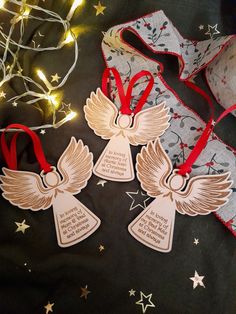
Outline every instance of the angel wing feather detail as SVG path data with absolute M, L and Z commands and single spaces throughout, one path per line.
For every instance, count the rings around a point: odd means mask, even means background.
M 140 111 L 134 118 L 134 123 L 132 128 L 126 130 L 126 135 L 128 138 L 131 145 L 144 145 L 151 141 L 155 140 L 156 138 L 161 136 L 169 126 L 169 118 L 168 113 L 170 109 L 165 106 L 165 102 L 162 103 L 150 108 Z
M 94 131 L 96 135 L 100 136 L 104 139 L 109 139 L 113 136 L 119 133 L 119 129 L 117 129 L 115 122 L 116 118 L 118 114 L 118 110 L 116 106 L 105 96 L 99 88 L 98 88 L 95 94 L 93 91 L 87 100 L 85 108 L 84 106 L 85 117 L 90 127 Z
M 77 142 L 73 136 L 68 146 L 60 158 L 58 162 L 57 167 L 61 174 L 63 178 L 62 182 L 59 186 L 60 189 L 67 191 L 73 194 L 76 194 L 80 192 L 82 188 L 86 186 L 88 181 L 92 174 L 93 160 L 93 156 L 91 152 L 89 152 L 88 147 L 80 140 Z
M 54 193 L 53 188 L 45 188 L 39 175 L 31 172 L 10 170 L 11 169 L 3 168 L 2 170 L 4 175 L 1 175 L 0 178 L 2 184 L 0 185 L 3 192 L 3 197 L 10 201 L 10 203 L 23 209 L 27 209 L 31 208 L 34 212 L 41 209 L 47 209 L 52 205 L 52 201 Z
M 231 191 L 232 182 L 229 178 L 231 174 L 229 172 L 221 174 L 209 175 L 201 175 L 193 177 L 187 183 L 187 178 L 179 175 L 177 171 L 173 170 L 172 164 L 168 156 L 165 152 L 158 139 L 154 143 L 150 142 L 147 147 L 143 147 L 137 158 L 137 163 L 136 167 L 137 171 L 137 175 L 141 183 L 142 188 L 151 196 L 154 197 L 161 195 L 165 197 L 170 197 L 171 201 L 175 203 L 177 211 L 182 214 L 187 214 L 192 216 L 200 214 L 201 215 L 205 215 L 217 210 L 227 202 Z
M 13 204 L 24 209 L 30 209 L 35 210 L 46 209 L 50 207 L 57 192 L 57 191 L 62 192 L 66 191 L 72 194 L 78 194 L 85 186 L 92 173 L 93 161 L 93 155 L 88 151 L 88 147 L 84 145 L 80 139 L 77 143 L 76 138 L 72 137 L 70 142 L 66 149 L 58 161 L 58 170 L 61 172 L 62 180 L 54 166 L 52 171 L 46 174 L 42 173 L 39 175 L 32 172 L 11 170 L 3 167 L 3 175 L 0 176 L 1 183 L 1 187 L 3 191 L 3 196 Z M 43 177 L 43 182 L 41 177 Z

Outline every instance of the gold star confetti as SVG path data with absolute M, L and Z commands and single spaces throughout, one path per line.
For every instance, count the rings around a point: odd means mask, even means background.
M 13 107 L 17 107 L 18 104 L 15 100 L 12 104 Z
M 5 91 L 1 91 L 0 94 L 0 98 L 6 98 L 6 93 L 3 92 Z
M 199 239 L 194 238 L 194 242 L 192 242 L 196 245 L 200 244 L 199 243 Z
M 103 188 L 106 182 L 107 184 L 107 181 L 105 180 L 99 180 L 97 184 L 97 185 L 101 185 Z
M 189 279 L 193 281 L 193 289 L 194 289 L 199 285 L 205 288 L 205 286 L 203 282 L 204 276 L 200 276 L 197 272 L 196 269 L 195 272 L 194 277 L 190 277 Z
M 92 292 L 87 289 L 88 288 L 87 284 L 83 289 L 81 286 L 81 293 L 80 297 L 83 298 L 83 296 L 86 300 L 87 298 L 89 293 L 90 293 Z
M 50 313 L 48 312 L 53 312 L 52 306 L 53 308 L 54 304 L 55 303 L 50 303 L 48 300 L 48 304 L 45 306 L 44 307 L 46 310 L 46 314 Z
M 26 229 L 30 228 L 30 226 L 26 224 L 25 225 L 25 221 L 24 219 L 21 223 L 17 222 L 14 223 L 17 225 L 17 228 L 15 232 L 22 232 L 24 234 Z
M 136 291 L 134 289 L 130 289 L 132 290 L 129 290 L 129 296 L 135 296 Z
M 60 75 L 59 77 L 57 73 L 53 75 L 51 75 L 52 79 L 51 82 L 57 82 L 58 83 L 61 78 Z
M 98 248 L 100 252 L 104 251 L 105 249 L 105 248 L 101 243 L 99 247 L 100 248 Z
M 104 11 L 106 8 L 106 7 L 102 5 L 100 1 L 99 1 L 97 5 L 94 5 L 94 7 L 96 10 L 96 16 L 98 16 L 100 14 L 104 15 Z
M 45 129 L 41 129 L 40 134 L 44 135 L 46 132 L 46 130 Z
M 155 307 L 154 303 L 151 301 L 152 295 L 152 294 L 147 295 L 147 297 L 141 290 L 140 293 L 140 300 L 136 302 L 137 305 L 141 305 L 142 307 L 142 312 L 145 313 L 148 307 Z M 144 303 L 145 300 L 149 301 L 147 302 L 149 303 Z

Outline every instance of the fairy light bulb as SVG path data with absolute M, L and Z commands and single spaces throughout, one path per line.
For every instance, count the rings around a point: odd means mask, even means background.
M 68 31 L 66 35 L 66 37 L 64 41 L 63 42 L 64 44 L 68 44 L 74 42 L 74 37 L 72 35 L 71 31 Z
M 79 6 L 83 3 L 83 0 L 74 0 L 74 1 L 68 14 L 66 18 L 69 22 L 71 20 L 73 16 L 75 11 L 78 7 Z
M 77 113 L 73 111 L 71 111 L 66 117 L 66 119 L 65 117 L 66 122 L 71 120 L 77 116 Z
M 29 15 L 31 10 L 29 7 L 26 7 L 22 14 L 23 19 L 24 18 L 28 18 Z
M 0 0 L 0 9 L 4 7 L 6 1 L 4 0 Z
M 57 99 L 57 95 L 55 94 L 50 94 L 52 95 L 47 95 L 46 97 L 47 99 L 50 103 L 51 104 L 56 108 L 59 106 L 59 100 Z
M 44 73 L 42 72 L 44 71 L 38 70 L 37 69 L 37 74 L 40 79 L 44 82 L 47 82 L 47 79 Z

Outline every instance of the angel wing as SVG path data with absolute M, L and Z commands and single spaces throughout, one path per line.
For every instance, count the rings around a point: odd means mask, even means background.
M 146 191 L 148 195 L 152 197 L 156 197 L 165 193 L 169 191 L 166 182 L 167 177 L 169 176 L 173 169 L 172 164 L 169 158 L 162 147 L 158 139 L 154 142 L 149 142 L 146 147 L 142 147 L 141 152 L 137 156 L 137 161 L 136 165 L 137 175 L 138 178 L 141 183 L 141 187 Z
M 168 116 L 169 108 L 165 107 L 166 102 L 162 102 L 162 103 L 158 105 L 144 110 L 139 112 L 135 117 L 133 127 L 126 131 L 126 135 L 128 138 L 131 145 L 144 145 L 148 143 L 146 142 L 152 141 L 161 136 L 169 126 L 169 114 Z
M 114 135 L 118 134 L 120 130 L 116 127 L 115 121 L 118 114 L 118 110 L 116 106 L 105 96 L 99 88 L 98 88 L 95 94 L 93 91 L 90 96 L 87 100 L 86 104 L 84 107 L 85 117 L 87 121 L 89 126 L 93 129 L 96 135 L 100 136 L 104 139 L 110 139 Z
M 201 215 L 206 215 L 212 212 L 216 211 L 222 206 L 228 202 L 228 199 L 232 191 L 230 188 L 232 186 L 232 182 L 229 178 L 230 174 L 228 171 L 227 173 L 212 175 L 198 176 L 191 178 L 184 192 L 177 192 L 173 193 L 173 197 L 175 201 L 177 211 L 182 214 L 187 214 L 193 216 L 200 214 Z
M 45 188 L 39 175 L 32 172 L 21 171 L 11 170 L 6 168 L 2 168 L 3 174 L 5 174 L 0 176 L 1 184 L 0 186 L 3 191 L 3 197 L 9 201 L 10 203 L 23 209 L 30 209 L 36 211 L 42 209 L 47 209 L 52 205 L 52 201 L 54 193 L 54 188 Z
M 69 193 L 75 194 L 79 193 L 87 184 L 88 179 L 92 176 L 93 160 L 93 156 L 91 152 L 89 152 L 88 148 L 80 139 L 77 143 L 76 138 L 72 137 L 70 142 L 66 149 L 60 158 L 58 162 L 57 167 L 61 174 L 63 179 L 59 187 L 61 190 L 71 192 Z

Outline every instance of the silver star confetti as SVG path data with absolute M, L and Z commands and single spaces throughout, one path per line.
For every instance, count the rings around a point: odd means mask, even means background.
M 151 198 L 146 194 L 139 190 L 135 191 L 137 192 L 126 192 L 126 193 L 132 200 L 132 202 L 129 209 L 130 211 L 140 206 L 143 209 L 147 208 L 146 207 L 146 202 Z
M 204 287 L 205 289 L 205 286 L 203 282 L 203 280 L 205 276 L 201 276 L 197 273 L 196 269 L 195 272 L 194 277 L 190 277 L 189 279 L 193 281 L 193 289 L 195 289 L 198 285 Z

